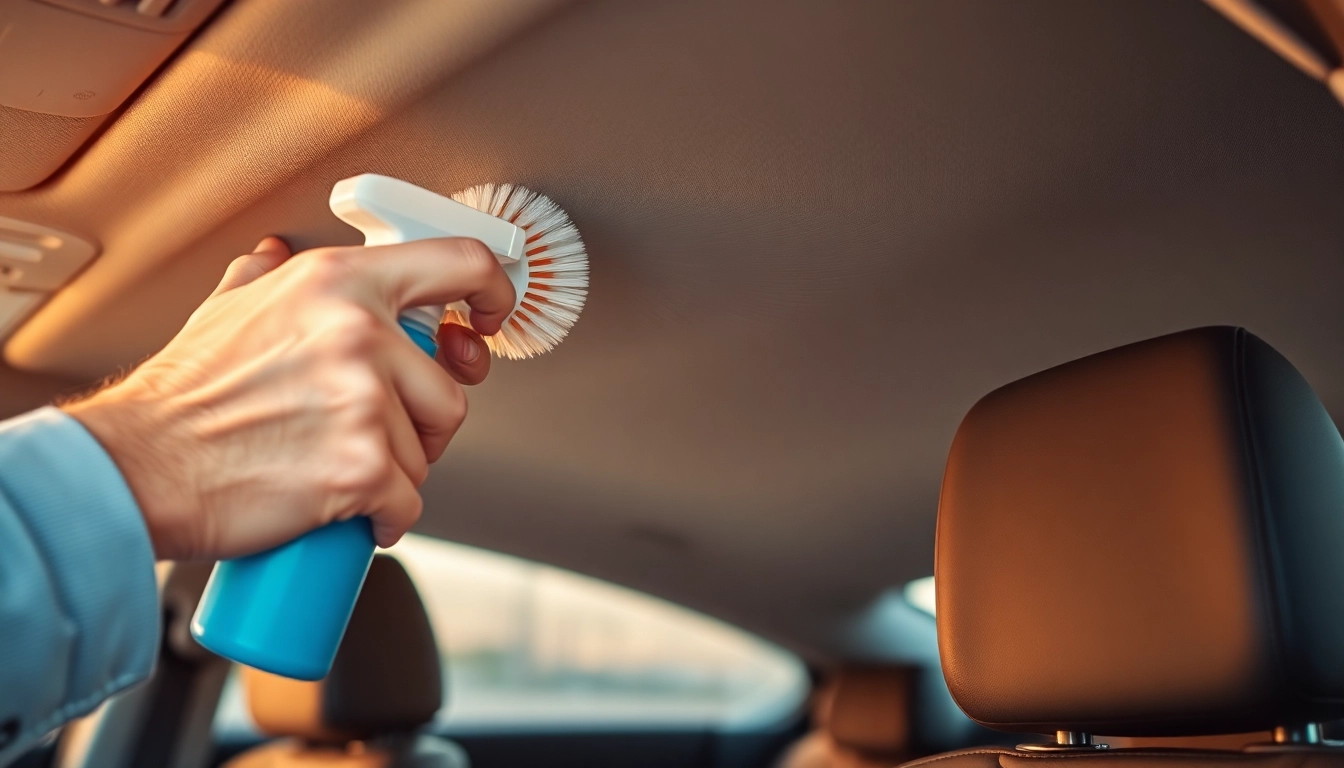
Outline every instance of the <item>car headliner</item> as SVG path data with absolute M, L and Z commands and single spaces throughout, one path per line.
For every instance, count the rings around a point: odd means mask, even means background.
M 1091 352 L 1190 326 L 1244 324 L 1296 362 L 1337 418 L 1344 410 L 1343 356 L 1344 115 L 1329 94 L 1196 0 L 828 2 L 496 2 L 274 3 L 234 0 L 59 177 L 27 193 L 0 195 L 0 212 L 99 239 L 105 254 L 12 339 L 5 352 L 14 367 L 88 380 L 140 359 L 168 339 L 235 256 L 272 231 L 300 247 L 359 241 L 325 206 L 333 182 L 362 171 L 395 175 L 445 193 L 484 181 L 516 181 L 548 193 L 568 209 L 589 243 L 593 279 L 589 304 L 569 340 L 544 359 L 497 364 L 489 382 L 472 391 L 469 422 L 428 483 L 422 532 L 542 560 L 646 590 L 737 622 L 817 659 L 910 653 L 898 631 L 874 647 L 852 629 L 885 590 L 931 572 L 937 497 L 944 456 L 960 417 L 979 396 L 1008 381 Z M 10 411 L 65 383 L 8 377 Z

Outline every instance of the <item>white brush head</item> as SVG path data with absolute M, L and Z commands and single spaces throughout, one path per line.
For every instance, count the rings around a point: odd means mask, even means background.
M 401 180 L 376 174 L 363 174 L 340 181 L 333 187 L 329 207 L 340 219 L 365 233 L 366 245 L 383 245 L 437 237 L 473 237 L 484 242 L 498 258 L 516 291 L 515 309 L 505 321 L 500 332 L 485 339 L 493 354 L 512 359 L 528 358 L 549 351 L 564 338 L 577 319 L 586 298 L 588 279 L 587 257 L 581 238 L 565 212 L 549 198 L 520 186 L 508 184 L 485 184 L 457 193 L 450 199 Z M 401 317 L 432 334 L 440 319 L 469 326 L 469 307 L 460 302 L 445 308 L 441 305 L 407 308 Z
M 512 184 L 482 184 L 451 195 L 454 200 L 514 224 L 526 232 L 523 262 L 528 270 L 525 286 L 514 313 L 506 320 L 500 332 L 485 339 L 493 354 L 510 359 L 525 359 L 549 351 L 563 339 L 577 320 L 586 299 L 589 273 L 586 250 L 577 230 L 563 209 L 546 196 Z M 450 306 L 443 317 L 447 321 L 470 325 L 460 308 Z

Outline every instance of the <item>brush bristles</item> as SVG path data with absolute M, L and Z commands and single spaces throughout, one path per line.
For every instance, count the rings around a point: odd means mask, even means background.
M 452 195 L 459 202 L 516 224 L 527 233 L 525 252 L 529 276 L 526 290 L 516 311 L 505 322 L 501 331 L 485 340 L 494 354 L 511 359 L 524 359 L 549 351 L 563 339 L 577 320 L 586 298 L 588 282 L 588 263 L 585 248 L 577 230 L 562 208 L 545 196 L 513 184 L 483 184 Z M 469 322 L 458 312 L 450 309 L 444 319 L 465 325 Z

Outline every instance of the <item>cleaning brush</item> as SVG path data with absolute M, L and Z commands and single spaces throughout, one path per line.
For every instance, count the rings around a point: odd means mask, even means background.
M 563 339 L 576 321 L 585 301 L 588 283 L 588 263 L 585 248 L 577 229 L 562 208 L 544 195 L 514 184 L 482 184 L 452 195 L 453 200 L 519 226 L 526 234 L 523 261 L 527 275 L 525 286 L 514 311 L 497 335 L 485 339 L 493 354 L 510 359 L 524 359 L 549 351 Z M 461 305 L 449 305 L 444 317 L 446 321 L 469 325 Z

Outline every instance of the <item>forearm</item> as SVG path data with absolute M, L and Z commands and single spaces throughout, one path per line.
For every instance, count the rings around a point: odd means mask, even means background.
M 78 422 L 51 407 L 0 424 L 0 766 L 10 762 L 41 736 L 69 719 L 89 711 L 110 694 L 146 678 L 153 668 L 159 634 L 157 597 L 150 540 L 136 502 L 117 468 L 98 443 Z

